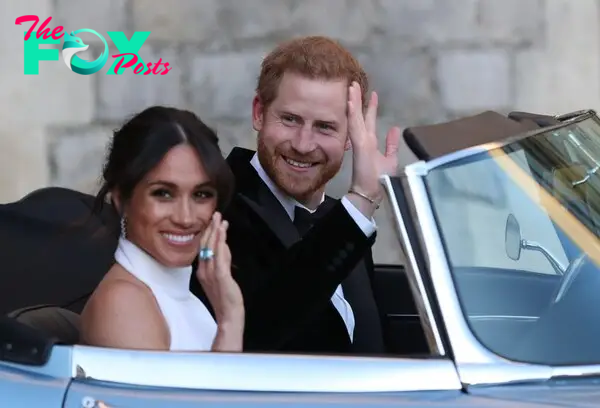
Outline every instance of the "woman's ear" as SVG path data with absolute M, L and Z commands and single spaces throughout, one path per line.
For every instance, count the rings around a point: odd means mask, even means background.
M 115 190 L 114 190 L 110 192 L 110 199 L 111 203 L 115 208 L 118 214 L 123 215 L 123 211 L 121 199 L 120 194 Z

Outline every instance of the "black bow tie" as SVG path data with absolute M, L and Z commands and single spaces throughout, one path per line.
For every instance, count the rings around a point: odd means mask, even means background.
M 304 236 L 309 229 L 315 224 L 320 217 L 322 217 L 326 210 L 325 206 L 321 204 L 316 211 L 312 213 L 306 209 L 295 205 L 294 216 L 294 220 L 293 222 L 301 236 Z

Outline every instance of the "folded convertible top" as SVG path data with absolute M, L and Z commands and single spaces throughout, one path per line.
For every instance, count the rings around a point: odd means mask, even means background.
M 476 115 L 462 118 L 444 123 L 406 128 L 402 134 L 407 145 L 419 160 L 428 161 L 447 154 L 471 147 L 487 143 L 501 141 L 526 132 L 543 127 L 559 124 L 559 120 L 551 116 L 522 112 L 513 112 L 506 116 L 489 110 Z

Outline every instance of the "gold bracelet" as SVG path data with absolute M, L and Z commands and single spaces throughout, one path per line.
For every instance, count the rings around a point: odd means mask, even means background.
M 355 190 L 351 188 L 348 191 L 348 193 L 351 193 L 359 196 L 368 201 L 372 204 L 376 204 L 376 209 L 379 209 L 380 205 L 381 204 L 377 204 L 375 200 L 366 195 Z

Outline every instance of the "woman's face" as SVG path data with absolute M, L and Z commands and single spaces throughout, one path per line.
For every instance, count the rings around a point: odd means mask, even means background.
M 135 187 L 130 201 L 125 209 L 127 238 L 147 252 L 160 263 L 169 267 L 177 267 L 190 265 L 198 254 L 201 234 L 209 224 L 217 204 L 217 193 L 206 173 L 196 152 L 188 144 L 182 144 L 171 149 L 157 166 Z

